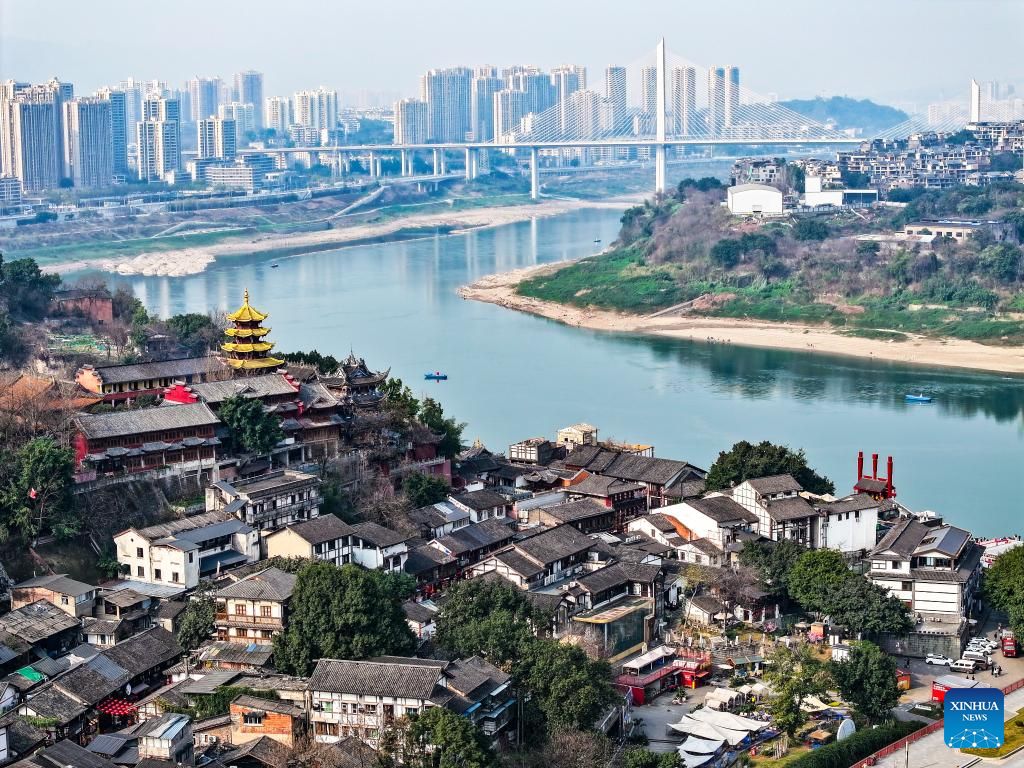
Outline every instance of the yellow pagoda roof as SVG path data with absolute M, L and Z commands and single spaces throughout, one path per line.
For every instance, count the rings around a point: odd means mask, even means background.
M 264 336 L 270 333 L 272 329 L 263 327 L 247 328 L 236 328 L 230 327 L 224 330 L 226 335 L 239 338 L 256 338 Z
M 222 345 L 222 350 L 226 352 L 251 353 L 254 352 L 266 352 L 270 350 L 274 347 L 274 343 L 268 342 L 244 343 L 236 343 L 230 342 Z
M 235 312 L 227 315 L 227 319 L 234 322 L 260 322 L 267 318 L 268 314 L 262 313 L 250 306 L 248 290 L 244 290 L 244 297 L 242 306 Z
M 232 368 L 250 370 L 278 367 L 284 365 L 284 360 L 268 357 L 263 358 L 246 359 L 232 358 L 227 358 L 223 361 Z

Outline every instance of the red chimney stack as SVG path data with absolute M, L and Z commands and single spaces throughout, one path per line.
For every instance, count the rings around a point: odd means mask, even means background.
M 890 498 L 894 497 L 893 476 L 893 459 L 890 454 L 887 461 L 887 478 L 886 498 Z
M 879 479 L 877 474 L 878 470 L 878 461 L 879 455 L 875 452 L 872 456 L 872 479 Z
M 863 451 L 858 452 L 858 461 L 857 478 L 858 482 L 863 476 L 864 456 Z

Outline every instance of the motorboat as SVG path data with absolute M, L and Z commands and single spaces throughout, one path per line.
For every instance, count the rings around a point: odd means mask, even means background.
M 930 403 L 933 401 L 933 397 L 918 393 L 920 394 L 905 394 L 905 401 L 911 403 Z
M 448 375 L 439 371 L 436 371 L 432 373 L 429 372 L 424 374 L 424 380 L 444 381 L 448 379 Z

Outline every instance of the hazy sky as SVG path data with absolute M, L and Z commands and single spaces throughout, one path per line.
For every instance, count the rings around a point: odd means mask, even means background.
M 415 96 L 419 74 L 430 66 L 530 63 L 547 68 L 566 62 L 587 64 L 594 85 L 606 63 L 628 64 L 641 58 L 663 34 L 670 50 L 700 64 L 723 63 L 740 65 L 745 85 L 761 93 L 777 93 L 781 98 L 844 94 L 893 102 L 966 97 L 968 78 L 1024 81 L 1024 3 L 1020 0 L 831 0 L 524 0 L 496 3 L 485 0 L 401 0 L 353 3 L 327 0 L 176 0 L 160 3 L 141 0 L 0 0 L 0 79 L 39 81 L 55 74 L 85 92 L 130 76 L 163 79 L 176 86 L 195 74 L 229 76 L 236 70 L 253 68 L 265 71 L 265 95 L 284 94 L 323 83 L 343 91 L 393 91 Z

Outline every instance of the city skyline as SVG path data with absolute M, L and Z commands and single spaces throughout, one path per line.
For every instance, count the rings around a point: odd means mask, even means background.
M 272 9 L 275 24 L 261 24 L 259 9 L 241 19 L 230 7 L 201 7 L 209 23 L 191 28 L 188 36 L 168 35 L 174 46 L 124 35 L 121 24 L 96 23 L 130 17 L 142 24 L 137 7 L 120 2 L 105 3 L 101 11 L 62 2 L 43 7 L 18 0 L 1 0 L 0 13 L 0 78 L 42 82 L 53 76 L 74 81 L 79 92 L 91 91 L 129 77 L 162 79 L 177 87 L 196 77 L 219 76 L 227 80 L 237 73 L 251 68 L 265 73 L 263 96 L 283 95 L 323 85 L 341 91 L 343 101 L 389 101 L 417 95 L 420 77 L 429 69 L 521 64 L 551 69 L 567 62 L 586 65 L 592 79 L 600 77 L 606 66 L 633 64 L 663 34 L 672 50 L 701 65 L 725 59 L 747 72 L 750 88 L 789 99 L 820 95 L 847 95 L 889 102 L 959 98 L 966 78 L 1012 82 L 1021 79 L 1015 52 L 1024 6 L 999 0 L 912 2 L 890 5 L 868 0 L 853 17 L 826 12 L 807 0 L 792 0 L 769 9 L 742 2 L 742 14 L 704 4 L 673 8 L 632 6 L 629 16 L 616 11 L 615 24 L 601 25 L 586 20 L 601 17 L 602 4 L 545 6 L 526 0 L 522 13 L 503 15 L 501 35 L 468 34 L 465 28 L 480 12 L 462 2 L 449 2 L 442 9 L 411 6 L 403 10 L 403 25 L 384 25 L 366 9 L 346 8 L 343 13 L 330 4 L 313 2 L 291 17 Z M 928 35 L 903 39 L 899 46 L 875 47 L 881 22 L 895 29 L 927 26 Z M 429 45 L 423 29 L 448 31 L 453 40 L 441 46 Z M 963 37 L 962 29 L 985 21 L 985 41 Z M 377 30 L 378 34 L 346 34 L 327 21 L 333 17 L 345 28 Z M 240 23 L 245 34 L 226 37 L 218 31 Z M 195 3 L 188 0 L 175 8 L 185 18 Z M 824 45 L 829 40 L 847 39 L 846 45 Z M 929 55 L 939 47 L 943 56 Z M 837 23 L 844 33 L 836 38 Z

